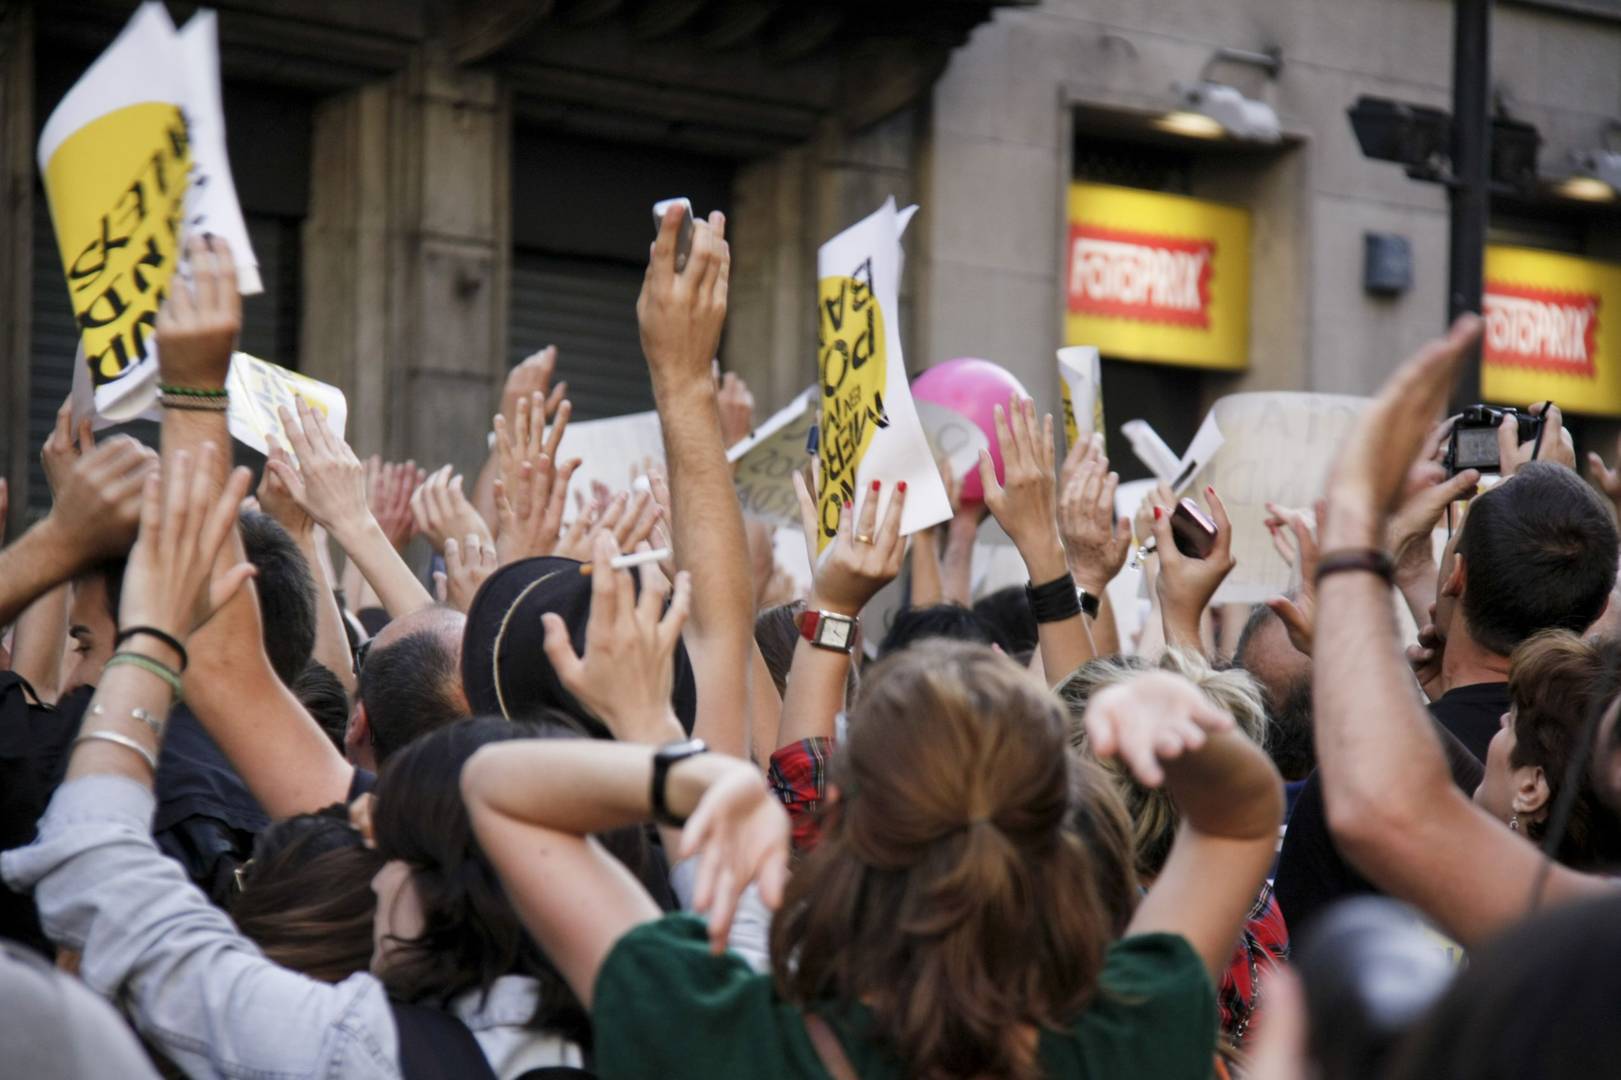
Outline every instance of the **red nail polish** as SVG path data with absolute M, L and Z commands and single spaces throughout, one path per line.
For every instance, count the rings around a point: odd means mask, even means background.
M 872 492 L 878 492 L 881 487 L 881 481 L 877 480 L 873 480 L 871 487 Z
M 1206 490 L 1208 494 L 1215 495 L 1213 486 L 1207 486 Z
M 843 505 L 845 510 L 849 510 L 853 508 L 853 502 L 849 499 L 845 500 Z
M 907 489 L 907 484 L 904 480 L 897 483 L 897 491 L 901 493 L 905 493 Z
M 1156 520 L 1160 519 L 1162 515 L 1162 508 L 1155 506 L 1154 509 L 1154 516 Z

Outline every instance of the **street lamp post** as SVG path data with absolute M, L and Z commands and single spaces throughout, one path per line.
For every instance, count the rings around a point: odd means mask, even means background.
M 1451 169 L 1449 188 L 1450 222 L 1447 322 L 1466 312 L 1480 312 L 1482 303 L 1485 240 L 1489 211 L 1491 176 L 1491 123 L 1489 119 L 1490 47 L 1490 0 L 1455 0 Z M 1479 400 L 1480 380 L 1478 349 L 1455 388 L 1454 404 L 1468 404 Z

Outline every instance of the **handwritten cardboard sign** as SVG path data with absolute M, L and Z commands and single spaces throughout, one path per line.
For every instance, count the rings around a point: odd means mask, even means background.
M 1238 563 L 1214 598 L 1216 603 L 1256 603 L 1285 591 L 1291 584 L 1291 570 L 1274 549 L 1264 524 L 1267 501 L 1290 507 L 1309 507 L 1324 492 L 1327 475 L 1338 452 L 1367 399 L 1353 396 L 1310 393 L 1271 392 L 1231 395 L 1217 401 L 1210 415 L 1225 439 L 1197 480 L 1198 490 L 1213 484 L 1222 499 L 1234 526 L 1233 551 Z
M 818 371 L 821 396 L 820 453 L 822 484 L 819 500 L 820 547 L 836 535 L 842 503 L 859 499 L 875 479 L 891 491 L 900 481 L 909 485 L 901 532 L 908 535 L 950 517 L 949 500 L 910 392 L 899 333 L 898 286 L 903 263 L 900 236 L 916 208 L 898 211 L 891 197 L 874 213 L 821 246 L 818 261 Z
M 727 456 L 734 465 L 734 483 L 742 509 L 747 514 L 797 531 L 800 525 L 798 498 L 792 482 L 792 475 L 811 461 L 806 449 L 809 432 L 818 420 L 818 390 L 812 385 L 754 431 L 749 438 L 731 448 Z

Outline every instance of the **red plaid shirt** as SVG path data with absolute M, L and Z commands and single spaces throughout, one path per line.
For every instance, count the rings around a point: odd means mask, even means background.
M 1222 1030 L 1235 1045 L 1241 1045 L 1262 1006 L 1261 989 L 1267 972 L 1287 961 L 1289 953 L 1289 937 L 1285 920 L 1272 894 L 1272 886 L 1268 882 L 1263 888 L 1245 923 L 1238 946 L 1217 990 Z
M 825 793 L 825 774 L 827 759 L 832 750 L 833 740 L 829 738 L 810 738 L 779 748 L 771 754 L 767 780 L 788 812 L 791 824 L 794 855 L 803 855 L 814 848 L 820 836 L 819 810 Z

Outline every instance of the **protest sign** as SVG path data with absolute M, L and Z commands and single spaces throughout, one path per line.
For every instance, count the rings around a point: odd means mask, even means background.
M 958 481 L 978 467 L 979 453 L 990 449 L 989 439 L 976 422 L 953 409 L 929 401 L 915 400 L 914 404 L 933 453 L 937 459 L 947 462 Z
M 1090 346 L 1069 346 L 1057 350 L 1066 447 L 1073 447 L 1081 437 L 1105 431 L 1101 387 L 1101 365 L 1098 349 Z
M 1324 493 L 1328 472 L 1342 443 L 1368 399 L 1344 395 L 1278 392 L 1232 395 L 1218 400 L 1206 423 L 1215 424 L 1226 438 L 1196 481 L 1200 487 L 1211 484 L 1220 495 L 1233 525 L 1232 551 L 1238 563 L 1214 598 L 1215 603 L 1256 603 L 1283 592 L 1291 585 L 1291 570 L 1273 546 L 1264 524 L 1268 501 L 1288 507 L 1308 508 Z
M 289 445 L 277 411 L 283 406 L 296 413 L 296 398 L 302 398 L 316 414 L 322 416 L 329 430 L 340 439 L 344 437 L 347 414 L 346 398 L 338 388 L 241 352 L 235 352 L 232 359 L 226 387 L 230 394 L 227 422 L 231 436 L 263 454 L 267 453 L 272 435 L 286 449 Z
M 797 396 L 741 442 L 728 450 L 727 459 L 734 464 L 734 483 L 742 509 L 747 514 L 797 531 L 800 526 L 798 499 L 792 481 L 793 474 L 808 465 L 807 439 L 818 418 L 816 386 L 812 386 Z
M 46 122 L 37 147 L 37 158 L 80 337 L 79 365 L 86 369 L 93 390 L 94 410 L 110 423 L 133 418 L 149 408 L 156 393 L 156 354 L 151 341 L 157 310 L 179 265 L 186 236 L 210 232 L 229 245 L 237 264 L 241 293 L 254 294 L 262 290 L 226 159 L 219 88 L 216 25 L 212 12 L 199 12 L 179 34 L 161 3 L 143 3 L 115 41 L 80 78 Z
M 821 393 L 819 452 L 823 477 L 818 509 L 821 547 L 836 534 L 842 504 L 880 480 L 891 491 L 900 481 L 909 485 L 901 532 L 909 534 L 950 517 L 949 500 L 911 396 L 899 334 L 898 286 L 902 263 L 900 236 L 915 208 L 898 212 L 891 197 L 876 212 L 822 245 L 818 259 L 818 368 Z
M 571 458 L 580 458 L 583 462 L 573 475 L 571 486 L 576 492 L 590 494 L 594 481 L 615 492 L 629 489 L 633 477 L 642 474 L 647 458 L 662 466 L 664 459 L 661 427 L 657 412 L 649 411 L 595 420 L 570 422 L 558 447 L 557 461 L 564 462 Z
M 1214 410 L 1204 420 L 1185 454 L 1178 458 L 1153 428 L 1146 421 L 1139 419 L 1129 421 L 1121 427 L 1139 460 L 1148 467 L 1158 481 L 1167 485 L 1179 497 L 1208 465 L 1223 445 L 1224 435 Z

